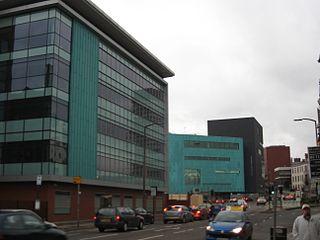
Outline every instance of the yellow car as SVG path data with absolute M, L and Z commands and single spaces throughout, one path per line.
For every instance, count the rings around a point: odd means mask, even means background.
M 226 206 L 226 210 L 229 211 L 244 211 L 244 210 L 243 206 L 236 203 L 228 203 Z

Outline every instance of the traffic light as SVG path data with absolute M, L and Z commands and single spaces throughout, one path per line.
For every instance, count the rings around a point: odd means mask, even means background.
M 273 186 L 269 186 L 269 195 L 273 195 L 274 193 L 274 186 L 272 185 Z

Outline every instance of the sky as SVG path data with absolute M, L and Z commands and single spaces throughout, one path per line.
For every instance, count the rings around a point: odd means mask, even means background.
M 304 158 L 308 146 L 315 146 L 315 124 L 310 121 L 296 122 L 292 119 L 306 117 L 317 120 L 317 112 L 319 93 L 320 65 L 317 61 L 320 53 L 320 0 L 164 0 L 91 0 L 140 43 L 175 73 L 175 77 L 167 78 L 169 93 L 169 133 L 207 135 L 207 120 L 249 117 L 254 117 L 263 128 L 264 147 L 276 145 L 285 145 L 290 147 L 291 157 Z

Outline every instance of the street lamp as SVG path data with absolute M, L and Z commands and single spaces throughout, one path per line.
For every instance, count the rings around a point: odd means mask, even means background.
M 315 119 L 309 118 L 297 118 L 299 119 L 294 119 L 294 121 L 309 121 L 314 122 L 315 127 L 315 131 L 316 145 L 317 145 L 318 134 L 317 127 L 317 121 Z
M 149 124 L 148 124 L 144 126 L 144 130 L 143 134 L 144 138 L 144 142 L 143 149 L 144 149 L 143 154 L 143 198 L 142 200 L 143 208 L 146 209 L 146 149 L 147 145 L 146 136 L 146 132 L 147 128 L 156 124 L 158 124 L 154 122 Z

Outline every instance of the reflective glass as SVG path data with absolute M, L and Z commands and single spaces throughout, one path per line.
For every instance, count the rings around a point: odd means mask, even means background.
M 47 33 L 48 28 L 47 24 L 48 26 L 48 20 L 40 20 L 42 21 L 32 22 L 31 21 L 30 28 L 30 33 L 31 37 L 33 35 L 38 35 L 42 34 Z
M 35 61 L 32 61 L 28 63 L 28 76 L 40 75 L 44 75 L 45 73 L 45 60 L 39 60 Z
M 41 88 L 45 87 L 45 76 L 43 75 L 38 75 L 40 76 L 28 77 L 27 82 L 27 87 L 28 89 Z
M 17 79 L 12 79 L 11 82 L 11 91 L 13 91 L 24 90 L 26 87 L 26 78 L 15 78 Z
M 21 78 L 26 76 L 27 72 L 27 62 L 22 62 L 24 63 L 17 63 L 12 65 L 12 78 Z
M 29 48 L 34 48 L 44 46 L 46 46 L 47 42 L 47 35 L 40 35 L 38 36 L 30 37 L 29 42 Z
M 29 33 L 30 24 L 29 23 L 25 23 L 25 24 L 16 25 L 15 28 L 15 35 L 14 35 L 16 39 L 19 38 L 24 38 L 28 37 Z
M 17 50 L 27 49 L 28 45 L 28 38 L 21 38 L 23 39 L 18 39 L 14 40 L 14 48 L 15 52 Z

